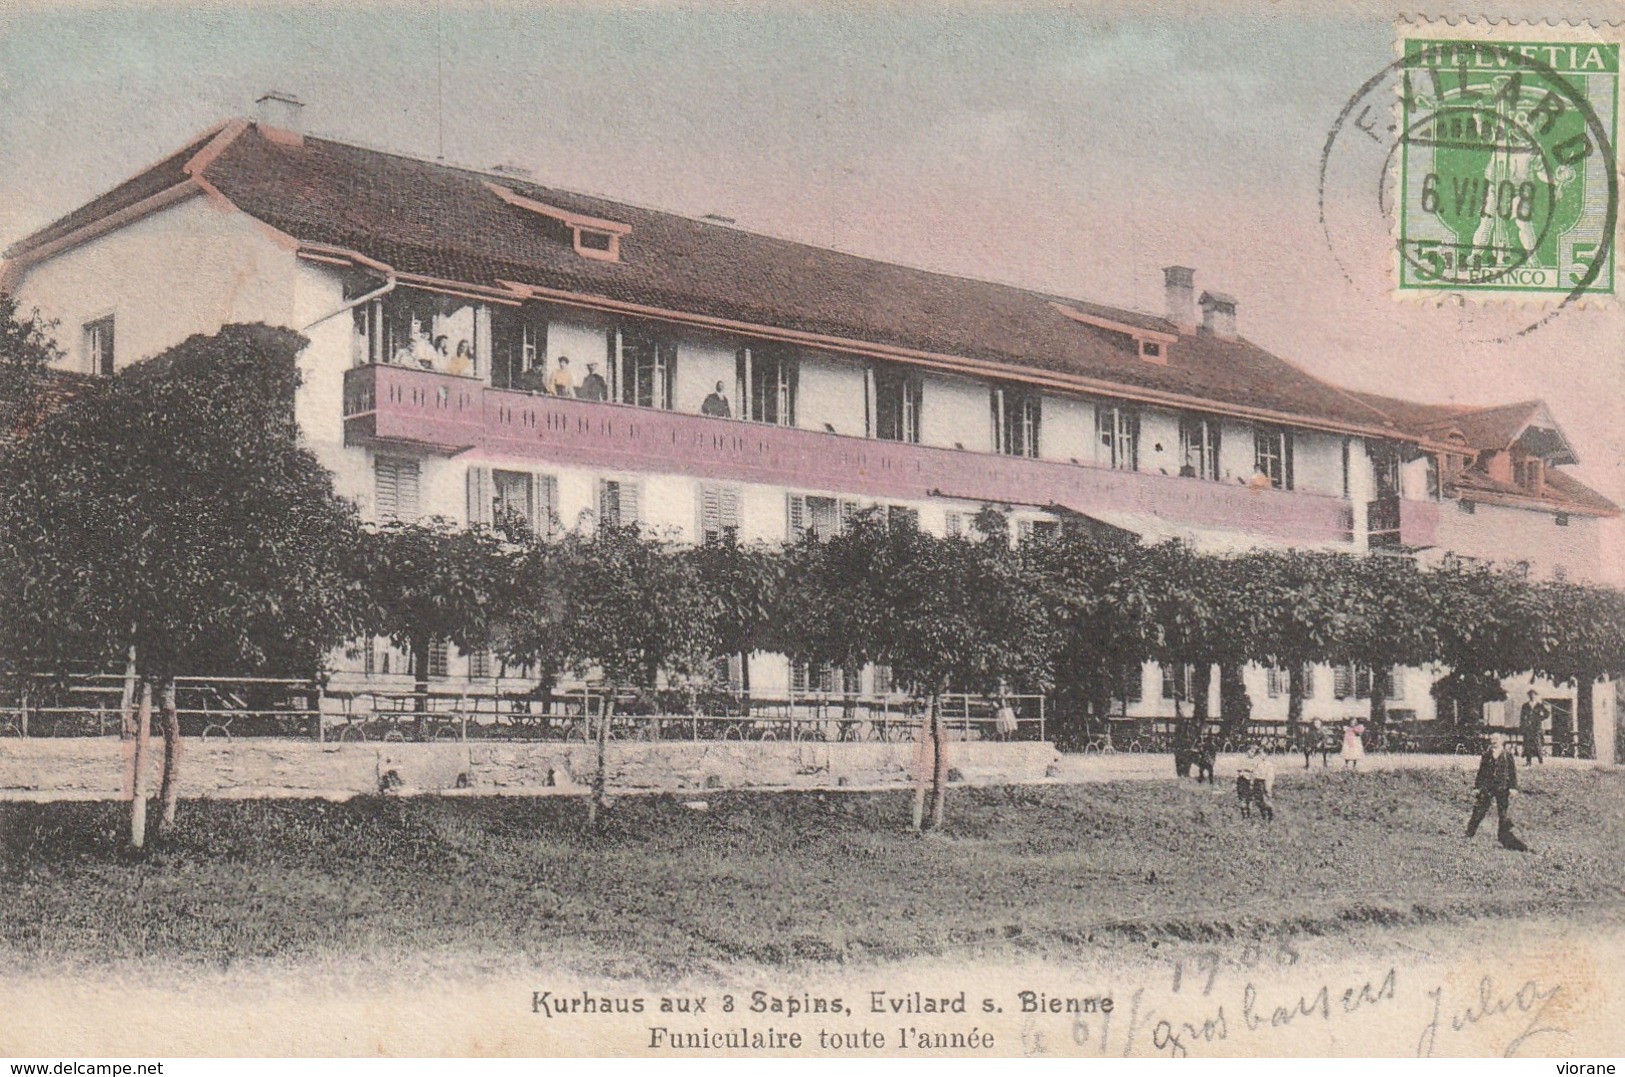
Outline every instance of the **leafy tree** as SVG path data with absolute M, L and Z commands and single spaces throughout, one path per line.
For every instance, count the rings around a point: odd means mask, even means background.
M 801 658 L 852 665 L 885 662 L 899 680 L 929 697 L 928 740 L 931 777 L 930 826 L 943 826 L 948 769 L 942 713 L 942 696 L 952 691 L 994 693 L 1011 686 L 1046 689 L 1054 646 L 1042 578 L 1036 563 L 998 536 L 939 538 L 872 513 L 860 513 L 842 534 L 823 544 L 804 544 L 796 549 L 798 577 L 789 589 L 800 597 L 798 649 Z M 926 826 L 923 781 L 915 808 L 915 829 Z
M 1334 643 L 1328 656 L 1334 662 L 1348 662 L 1371 670 L 1370 723 L 1379 728 L 1386 723 L 1386 675 L 1394 666 L 1419 666 L 1436 658 L 1441 648 L 1432 611 L 1432 581 L 1411 557 L 1373 554 L 1361 557 L 1339 555 L 1322 581 L 1333 613 L 1329 639 Z
M 1294 737 L 1302 720 L 1306 667 L 1328 659 L 1335 650 L 1336 610 L 1331 603 L 1338 590 L 1330 582 L 1347 563 L 1347 558 L 1310 551 L 1254 551 L 1237 558 L 1237 577 L 1245 582 L 1250 596 L 1260 606 L 1255 657 L 1288 671 L 1288 731 Z
M 750 657 L 755 651 L 775 649 L 780 636 L 777 600 L 782 593 L 788 559 L 779 550 L 763 545 L 742 545 L 731 535 L 705 542 L 693 554 L 702 589 L 717 603 L 717 627 L 721 652 L 740 657 L 745 696 L 750 694 Z
M 140 848 L 145 838 L 145 721 L 156 698 L 161 709 L 165 751 L 161 797 L 165 830 L 175 823 L 180 740 L 173 693 L 176 675 L 312 675 L 350 627 L 353 611 L 346 556 L 356 533 L 353 509 L 333 493 L 329 472 L 300 445 L 293 408 L 302 338 L 283 329 L 232 324 L 213 336 L 194 336 L 169 351 L 100 382 L 43 424 L 5 459 L 0 485 L 0 581 L 9 613 L 0 626 L 0 651 L 18 669 L 54 672 L 127 666 L 138 687 L 140 725 L 131 820 L 131 844 Z
M 459 529 L 445 519 L 435 518 L 426 521 L 390 522 L 362 531 L 355 564 L 366 602 L 362 622 L 365 631 L 386 636 L 409 653 L 417 712 L 426 712 L 432 646 L 445 641 L 465 650 L 489 645 L 504 611 L 503 600 L 513 593 L 503 543 L 486 529 Z
M 1425 617 L 1436 634 L 1433 658 L 1451 669 L 1433 691 L 1441 706 L 1448 707 L 1454 724 L 1461 727 L 1468 719 L 1476 726 L 1481 720 L 1484 702 L 1505 697 L 1500 681 L 1535 666 L 1543 649 L 1537 638 L 1538 626 L 1546 620 L 1532 602 L 1533 597 L 1522 569 L 1499 569 L 1480 563 L 1447 558 L 1427 574 Z
M 1054 628 L 1052 661 L 1056 691 L 1066 711 L 1075 716 L 1091 712 L 1097 721 L 1105 718 L 1112 698 L 1126 697 L 1125 679 L 1139 677 L 1141 663 L 1150 656 L 1150 642 L 1156 627 L 1152 622 L 1153 591 L 1142 565 L 1146 554 L 1135 537 L 1119 532 L 1106 532 L 1069 519 L 1052 540 L 1029 544 L 1025 551 L 1042 580 L 1046 604 Z M 1076 738 L 1083 730 L 1062 726 L 1058 739 Z
M 1576 688 L 1575 724 L 1580 757 L 1596 757 L 1594 685 L 1601 677 L 1625 673 L 1625 596 L 1615 589 L 1561 581 L 1548 581 L 1529 586 L 1529 598 L 1541 628 L 1532 635 L 1539 650 L 1531 668 L 1558 683 L 1573 683 Z
M 590 534 L 572 532 L 562 540 L 555 578 L 562 584 L 563 604 L 555 638 L 568 650 L 568 665 L 583 675 L 596 670 L 604 684 L 597 733 L 597 761 L 589 819 L 596 824 L 605 794 L 607 744 L 617 693 L 629 689 L 656 690 L 662 676 L 703 677 L 718 651 L 717 602 L 706 591 L 696 558 L 664 539 L 643 535 L 637 526 L 601 526 Z

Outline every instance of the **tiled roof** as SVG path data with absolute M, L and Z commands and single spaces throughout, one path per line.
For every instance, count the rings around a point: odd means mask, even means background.
M 1244 340 L 1187 335 L 1169 349 L 1167 365 L 1141 360 L 1131 338 L 1066 317 L 1051 305 L 1057 302 L 1100 318 L 1167 334 L 1178 330 L 1163 318 L 1042 293 L 886 263 L 671 214 L 307 136 L 297 145 L 267 138 L 252 125 L 203 168 L 203 176 L 240 209 L 303 242 L 349 248 L 409 273 L 486 286 L 512 281 L 624 303 L 1110 382 L 1128 388 L 1172 393 L 1344 426 L 1385 427 L 1387 415 Z M 550 207 L 630 225 L 618 263 L 582 258 L 549 222 L 494 195 L 487 185 L 494 182 Z
M 1545 496 L 1537 496 L 1522 487 L 1494 479 L 1481 470 L 1471 469 L 1456 476 L 1452 484 L 1454 492 L 1460 497 L 1470 497 L 1475 493 L 1505 496 L 1527 502 L 1541 502 L 1558 511 L 1567 510 L 1606 516 L 1617 516 L 1621 510 L 1612 501 L 1570 476 L 1554 469 L 1547 470 L 1545 477 L 1546 488 Z
M 221 130 L 217 126 L 154 165 L 102 195 L 88 202 L 11 247 L 4 253 L 8 259 L 66 236 L 84 225 L 133 206 L 187 179 L 186 165 Z

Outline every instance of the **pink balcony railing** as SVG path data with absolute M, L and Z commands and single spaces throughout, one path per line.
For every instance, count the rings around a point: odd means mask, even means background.
M 1063 506 L 1079 511 L 1151 517 L 1302 542 L 1349 542 L 1350 504 L 1339 498 L 1050 461 L 937 448 L 495 389 L 475 380 L 389 366 L 351 369 L 345 381 L 346 432 L 351 439 L 409 444 L 447 453 L 477 448 L 507 457 L 608 470 L 663 473 L 881 498 L 920 500 L 933 495 L 968 500 Z

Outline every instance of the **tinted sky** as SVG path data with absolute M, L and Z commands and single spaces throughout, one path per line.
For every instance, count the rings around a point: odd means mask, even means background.
M 1160 312 L 1162 265 L 1194 265 L 1199 286 L 1237 295 L 1243 334 L 1326 377 L 1354 387 L 1436 401 L 1491 403 L 1543 396 L 1579 448 L 1582 478 L 1625 501 L 1625 423 L 1619 422 L 1625 319 L 1618 309 L 1569 309 L 1532 333 L 1498 341 L 1537 320 L 1536 311 L 1403 305 L 1387 297 L 1391 248 L 1377 198 L 1384 147 L 1347 127 L 1332 143 L 1327 194 L 1330 243 L 1320 222 L 1321 168 L 1332 126 L 1354 93 L 1394 58 L 1391 12 L 1328 1 L 1283 12 L 1284 4 L 1224 5 L 1225 14 L 1194 19 L 1154 5 L 837 7 L 831 4 L 631 7 L 424 4 L 362 8 L 244 7 L 7 8 L 0 16 L 0 239 L 11 241 L 103 190 L 274 87 L 301 95 L 311 131 L 401 152 L 481 167 L 509 161 L 533 168 L 538 181 L 691 214 L 722 213 L 753 229 L 912 264 Z M 1546 2 L 1540 14 L 1569 13 L 1576 5 Z

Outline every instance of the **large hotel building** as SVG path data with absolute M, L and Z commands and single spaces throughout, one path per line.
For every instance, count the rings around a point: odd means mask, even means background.
M 1527 561 L 1536 576 L 1599 577 L 1599 523 L 1619 510 L 1562 470 L 1578 461 L 1552 413 L 1538 400 L 1485 408 L 1420 404 L 1341 389 L 1244 339 L 1235 297 L 1204 289 L 1189 267 L 1166 268 L 1166 309 L 1150 314 L 900 266 L 537 185 L 515 170 L 471 171 L 300 134 L 293 103 L 270 99 L 288 113 L 279 123 L 232 120 L 12 247 L 0 286 L 58 323 L 72 369 L 100 376 L 231 321 L 287 325 L 308 337 L 297 413 L 309 445 L 369 519 L 443 518 L 544 530 L 593 519 L 639 523 L 693 539 L 730 530 L 745 542 L 832 533 L 856 506 L 883 506 L 938 534 L 961 530 L 985 503 L 1005 509 L 1016 538 L 1075 513 L 1153 541 L 1178 535 L 1204 551 L 1269 546 Z M 1365 712 L 1370 671 L 1314 669 L 1304 714 L 1336 719 Z M 1172 714 L 1191 673 L 1148 665 L 1123 706 L 1130 715 Z M 1436 670 L 1391 670 L 1391 708 L 1400 717 L 1431 718 Z M 821 676 L 762 654 L 749 671 L 755 691 L 817 691 Z M 1256 667 L 1245 674 L 1257 719 L 1285 717 L 1285 673 Z M 501 672 L 486 654 L 436 653 L 433 672 L 453 682 L 480 683 Z M 405 669 L 381 640 L 351 648 L 339 665 L 355 676 Z M 1596 730 L 1610 736 L 1612 691 L 1602 689 Z M 885 691 L 869 670 L 849 690 Z M 1541 686 L 1561 709 L 1574 689 Z

